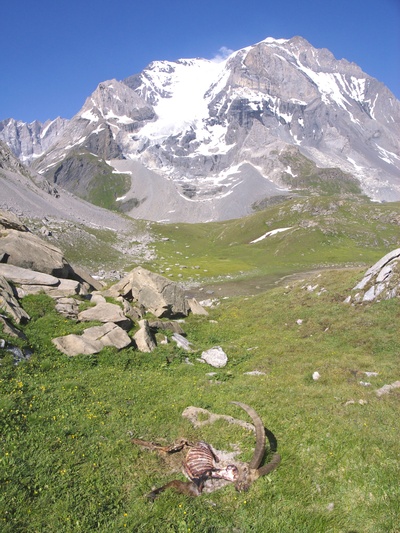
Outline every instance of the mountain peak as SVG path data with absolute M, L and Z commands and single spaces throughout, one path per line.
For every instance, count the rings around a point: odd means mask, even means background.
M 222 61 L 197 58 L 153 61 L 142 71 L 122 81 L 110 80 L 100 83 L 79 112 L 66 124 L 58 124 L 58 135 L 42 137 L 39 151 L 35 140 L 52 131 L 54 127 L 0 122 L 0 135 L 25 162 L 36 158 L 34 166 L 50 180 L 62 173 L 65 187 L 77 179 L 70 169 L 78 168 L 71 161 L 86 154 L 91 157 L 86 174 L 95 176 L 94 163 L 96 157 L 103 171 L 106 165 L 111 175 L 118 172 L 129 176 L 130 187 L 120 204 L 122 209 L 134 217 L 168 220 L 206 220 L 236 217 L 251 212 L 253 204 L 265 197 L 287 194 L 299 187 L 309 191 L 330 189 L 322 181 L 335 180 L 340 190 L 360 190 L 377 201 L 400 200 L 400 103 L 385 86 L 361 70 L 358 66 L 343 59 L 337 60 L 329 50 L 315 48 L 304 38 L 297 36 L 288 39 L 269 38 L 231 53 Z M 54 141 L 45 147 L 43 138 Z M 165 201 L 159 201 L 158 194 L 163 195 Z

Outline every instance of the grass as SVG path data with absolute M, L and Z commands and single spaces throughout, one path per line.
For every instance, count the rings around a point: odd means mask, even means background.
M 372 264 L 390 250 L 398 247 L 398 221 L 400 217 L 400 203 L 377 204 L 359 196 L 329 196 L 319 197 L 295 198 L 256 213 L 242 219 L 203 224 L 189 224 L 153 225 L 153 231 L 160 238 L 156 245 L 158 259 L 149 266 L 176 279 L 192 280 L 225 276 L 265 276 L 278 277 L 296 272 L 336 266 L 355 266 Z M 250 243 L 269 231 L 281 228 L 292 228 L 255 243 Z
M 378 399 L 375 389 L 400 379 L 398 321 L 400 313 L 399 300 L 356 306 L 342 303 L 365 269 L 331 271 L 254 296 L 226 299 L 206 317 L 189 316 L 183 326 L 196 351 L 188 355 L 172 345 L 161 345 L 151 354 L 139 353 L 130 348 L 118 352 L 109 348 L 94 356 L 68 358 L 56 351 L 50 339 L 59 334 L 79 331 L 82 326 L 57 315 L 51 300 L 43 295 L 26 297 L 22 302 L 33 318 L 24 330 L 35 353 L 29 361 L 16 366 L 3 351 L 0 369 L 1 464 L 0 529 L 5 532 L 87 532 L 91 531 L 180 532 L 332 532 L 395 533 L 399 531 L 400 491 L 398 480 L 398 414 L 400 395 L 397 389 Z M 277 438 L 283 461 L 277 471 L 255 482 L 248 493 L 236 493 L 232 487 L 193 499 L 167 491 L 152 504 L 143 496 L 152 489 L 179 475 L 166 471 L 161 457 L 130 444 L 130 436 L 172 443 L 179 436 L 204 439 L 218 448 L 228 450 L 237 443 L 247 459 L 254 445 L 254 437 L 244 429 L 221 422 L 195 430 L 181 413 L 189 404 L 247 420 L 247 414 L 230 403 L 233 399 L 253 405 Z M 202 350 L 215 345 L 221 345 L 229 357 L 228 365 L 209 377 L 210 367 L 196 361 Z M 377 371 L 379 376 L 366 378 L 365 371 Z M 311 379 L 314 370 L 322 374 L 318 382 Z M 319 285 L 313 292 L 306 290 L 305 285 Z M 246 375 L 253 369 L 264 373 L 259 375 Z M 362 386 L 359 381 L 370 381 L 371 386 Z

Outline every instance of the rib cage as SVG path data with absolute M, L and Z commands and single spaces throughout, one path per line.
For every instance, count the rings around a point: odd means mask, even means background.
M 215 462 L 216 458 L 210 447 L 207 443 L 201 441 L 190 447 L 183 464 L 185 471 L 191 480 L 202 478 L 209 474 L 215 467 Z

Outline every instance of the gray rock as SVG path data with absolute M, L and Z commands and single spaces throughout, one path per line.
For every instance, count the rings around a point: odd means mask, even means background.
M 192 347 L 191 349 L 192 344 L 186 338 L 181 335 L 175 332 L 172 336 L 172 340 L 174 340 L 179 348 L 181 348 L 185 350 L 186 351 L 192 351 Z
M 71 334 L 66 336 L 56 338 L 52 341 L 58 350 L 69 356 L 75 356 L 80 354 L 84 354 L 88 355 L 97 353 L 107 346 L 113 346 L 119 349 L 125 348 L 131 344 L 131 340 L 127 333 L 121 328 L 115 324 L 111 323 L 107 323 L 100 326 L 96 326 L 85 329 L 82 335 Z
M 87 298 L 91 303 L 95 304 L 106 303 L 106 300 L 104 296 L 100 293 L 96 292 L 91 292 L 87 297 Z
M 385 394 L 387 394 L 393 390 L 397 388 L 400 388 L 400 381 L 397 381 L 391 384 L 387 384 L 382 387 L 376 391 L 377 396 L 379 397 Z
M 352 290 L 358 293 L 349 296 L 345 299 L 345 303 L 358 302 L 370 302 L 380 300 L 384 300 L 400 296 L 400 247 L 388 253 L 370 268 L 368 269 L 363 278 Z
M 61 250 L 36 236 L 28 232 L 23 232 L 11 229 L 9 229 L 0 237 L 0 250 L 8 255 L 7 263 L 13 265 L 63 278 L 68 278 L 72 271 L 71 267 L 64 258 Z
M 85 291 L 82 290 L 82 285 L 78 281 L 66 279 L 58 279 L 59 284 L 55 286 L 39 285 L 22 285 L 16 289 L 20 298 L 25 296 L 29 294 L 37 294 L 44 293 L 53 298 L 68 297 L 70 296 L 84 293 Z
M 172 318 L 180 316 L 187 316 L 189 310 L 183 289 L 176 283 L 158 274 L 149 271 L 141 267 L 137 267 L 121 280 L 106 291 L 106 294 L 112 296 L 122 296 L 128 299 L 131 297 L 146 309 L 158 318 L 165 317 Z
M 201 357 L 206 363 L 214 367 L 219 368 L 225 367 L 228 361 L 228 358 L 226 354 L 220 346 L 216 346 L 208 350 L 202 352 Z
M 135 299 L 149 311 L 159 318 L 163 317 L 167 317 L 171 318 L 179 316 L 187 316 L 188 312 L 188 308 L 184 292 L 181 286 L 174 282 L 158 274 L 149 271 L 141 267 L 138 267 L 132 271 L 132 278 L 131 285 L 133 298 Z
M 79 311 L 79 305 L 77 300 L 74 298 L 63 297 L 65 298 L 58 298 L 55 307 L 56 311 L 67 318 L 72 319 L 77 319 Z
M 93 307 L 87 309 L 83 311 L 78 314 L 78 320 L 83 321 L 98 321 L 106 323 L 108 322 L 112 322 L 117 324 L 124 329 L 128 330 L 131 326 L 131 321 L 124 314 L 119 306 L 115 304 L 107 303 L 100 303 Z
M 194 298 L 192 298 L 187 300 L 188 304 L 189 307 L 191 312 L 196 315 L 208 315 L 208 314 L 207 310 Z
M 99 291 L 103 289 L 103 285 L 100 281 L 95 279 L 84 269 L 75 265 L 73 266 L 71 265 L 72 272 L 71 277 L 74 277 L 74 279 L 78 279 L 79 281 L 83 281 L 89 284 L 89 286 L 93 288 L 94 290 L 98 290 Z
M 151 320 L 149 320 L 149 325 L 151 329 L 160 330 L 166 330 L 171 331 L 180 335 L 183 336 L 186 334 L 178 322 L 174 321 Z
M 141 320 L 139 323 L 140 328 L 135 334 L 133 338 L 136 343 L 138 349 L 142 352 L 152 352 L 157 346 L 155 337 L 151 331 L 147 320 Z
M 6 313 L 18 324 L 23 324 L 27 322 L 30 318 L 28 314 L 21 308 L 17 300 L 14 296 L 14 293 L 12 288 L 4 277 L 0 275 L 0 310 Z
M 0 227 L 4 229 L 12 229 L 27 232 L 28 230 L 27 226 L 23 224 L 15 214 L 11 212 L 0 209 Z
M 125 315 L 134 321 L 137 321 L 142 319 L 145 313 L 145 310 L 143 306 L 134 306 L 129 303 L 124 297 L 120 296 L 116 297 L 117 301 L 121 302 L 123 306 L 123 311 Z
M 23 340 L 27 340 L 25 334 L 8 321 L 4 316 L 0 315 L 0 324 L 2 324 L 3 332 L 3 333 L 12 337 L 19 338 Z
M 0 263 L 0 276 L 2 276 L 13 283 L 24 285 L 42 285 L 55 286 L 60 283 L 59 278 L 51 275 L 25 268 L 23 268 L 10 264 Z

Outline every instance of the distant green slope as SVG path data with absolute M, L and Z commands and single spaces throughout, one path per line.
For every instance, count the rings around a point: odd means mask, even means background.
M 152 225 L 160 239 L 157 244 L 158 259 L 152 266 L 183 278 L 234 275 L 245 273 L 255 275 L 283 274 L 323 267 L 368 265 L 399 245 L 400 233 L 400 203 L 376 204 L 362 196 L 351 195 L 347 196 L 329 196 L 296 198 L 265 209 L 242 219 L 214 223 L 194 224 Z M 290 228 L 253 243 L 268 232 L 283 228 Z

